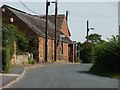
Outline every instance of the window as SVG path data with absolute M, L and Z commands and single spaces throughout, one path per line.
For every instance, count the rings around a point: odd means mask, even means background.
M 2 12 L 5 12 L 5 9 L 3 7 Z
M 12 23 L 13 22 L 13 18 L 10 18 L 10 22 Z

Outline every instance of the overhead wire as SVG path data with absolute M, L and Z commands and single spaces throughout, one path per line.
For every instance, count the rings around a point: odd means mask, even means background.
M 41 14 L 35 12 L 29 8 L 20 0 L 19 1 L 26 9 L 35 14 L 38 14 L 40 16 L 45 16 Z M 48 13 L 51 14 L 56 10 L 53 10 Z
M 40 14 L 35 12 L 29 8 L 20 0 L 19 1 L 26 9 L 35 14 L 41 15 Z

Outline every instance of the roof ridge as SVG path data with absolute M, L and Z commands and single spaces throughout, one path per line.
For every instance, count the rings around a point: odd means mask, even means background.
M 33 16 L 33 15 L 26 12 L 19 9 L 17 9 L 15 8 L 4 4 L 2 7 L 3 9 L 4 7 L 9 8 L 15 10 L 22 13 L 27 14 Z
M 39 15 L 41 16 L 37 15 L 33 15 L 24 11 L 23 11 L 19 9 L 14 8 L 14 7 L 9 6 L 5 4 L 1 7 L 5 7 L 10 8 L 12 9 L 20 12 L 23 13 L 33 16 L 38 17 L 44 17 L 46 15 Z M 58 16 L 65 16 L 65 14 L 58 14 Z M 56 16 L 54 15 L 47 15 L 50 16 Z

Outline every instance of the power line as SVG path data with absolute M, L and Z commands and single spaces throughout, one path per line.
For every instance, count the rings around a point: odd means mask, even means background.
M 20 0 L 18 1 L 27 9 L 33 13 L 36 14 L 40 15 L 40 14 L 35 12 L 30 9 Z

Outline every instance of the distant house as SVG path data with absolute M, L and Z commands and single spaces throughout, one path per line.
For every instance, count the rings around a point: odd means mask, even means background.
M 42 16 L 32 15 L 22 11 L 6 5 L 3 5 L 2 8 L 2 13 L 3 23 L 8 24 L 12 24 L 19 28 L 19 30 L 23 33 L 28 37 L 31 39 L 35 38 L 37 41 L 37 45 L 33 48 L 35 49 L 30 51 L 33 51 L 34 56 L 38 62 L 44 62 L 45 60 L 45 21 L 45 16 Z M 64 60 L 68 61 L 75 62 L 76 58 L 76 43 L 71 40 L 70 37 L 71 36 L 66 19 L 65 15 L 58 15 L 58 22 L 57 39 L 57 60 Z M 54 59 L 54 39 L 55 25 L 54 21 L 55 16 L 54 15 L 50 15 L 49 17 L 48 26 L 48 60 L 53 61 Z M 63 37 L 60 41 L 60 35 L 65 35 L 65 37 Z

